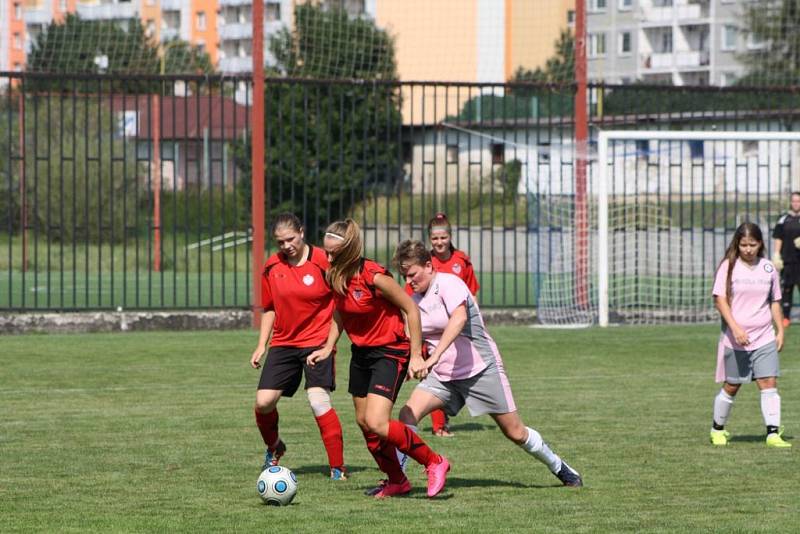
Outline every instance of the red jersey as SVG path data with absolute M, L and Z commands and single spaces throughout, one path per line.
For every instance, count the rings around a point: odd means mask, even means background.
M 383 347 L 406 351 L 410 346 L 409 340 L 405 332 L 405 325 L 401 310 L 384 298 L 381 291 L 374 284 L 374 277 L 377 273 L 392 276 L 387 269 L 372 260 L 362 258 L 360 270 L 348 283 L 346 296 L 334 292 L 334 300 L 345 330 L 353 344 L 360 347 Z
M 262 276 L 262 303 L 265 311 L 274 310 L 276 314 L 270 346 L 315 347 L 323 345 L 327 339 L 334 310 L 333 293 L 326 281 L 325 274 L 329 266 L 326 254 L 323 250 L 309 245 L 309 251 L 305 263 L 299 266 L 290 265 L 281 252 L 272 255 L 266 262 Z
M 433 268 L 438 272 L 454 274 L 463 280 L 472 294 L 476 296 L 480 287 L 475 275 L 470 259 L 465 253 L 455 248 L 447 261 L 440 261 L 431 250 Z

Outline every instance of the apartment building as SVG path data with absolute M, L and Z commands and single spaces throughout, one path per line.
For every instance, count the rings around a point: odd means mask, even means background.
M 742 30 L 742 16 L 747 0 L 587 0 L 587 49 L 589 76 L 591 80 L 602 80 L 613 83 L 628 83 L 636 80 L 677 85 L 729 85 L 744 73 L 744 68 L 737 57 L 749 48 L 763 45 L 750 39 Z

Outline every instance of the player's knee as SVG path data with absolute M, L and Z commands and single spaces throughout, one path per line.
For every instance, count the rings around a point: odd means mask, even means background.
M 407 425 L 417 425 L 418 421 L 418 418 L 414 412 L 408 405 L 402 407 L 399 413 L 399 420 Z
M 736 395 L 740 387 L 740 384 L 734 384 L 724 383 L 723 388 L 726 393 L 732 397 Z
M 365 421 L 368 431 L 377 434 L 383 440 L 388 434 L 389 421 L 384 417 L 377 415 L 366 415 Z
M 319 417 L 330 411 L 332 407 L 331 403 L 330 392 L 323 388 L 313 387 L 315 388 L 309 388 L 306 392 L 310 406 L 315 417 Z
M 278 401 L 280 396 L 269 395 L 263 394 L 259 391 L 256 397 L 255 408 L 258 412 L 263 414 L 267 414 L 273 411 L 277 406 Z

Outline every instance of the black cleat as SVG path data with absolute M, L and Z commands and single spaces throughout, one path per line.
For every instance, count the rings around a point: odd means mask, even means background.
M 562 460 L 562 465 L 560 471 L 554 475 L 566 486 L 571 487 L 582 487 L 583 483 L 582 478 L 579 473 L 569 466 L 566 462 Z

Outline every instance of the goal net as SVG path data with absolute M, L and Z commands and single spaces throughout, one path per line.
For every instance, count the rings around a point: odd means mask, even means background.
M 597 156 L 589 164 L 588 226 L 582 233 L 576 228 L 574 199 L 568 194 L 548 201 L 547 224 L 539 228 L 536 252 L 539 256 L 538 313 L 542 324 L 569 326 L 593 324 L 659 324 L 712 321 L 718 317 L 710 294 L 715 270 L 737 226 L 745 221 L 757 222 L 763 233 L 768 255 L 772 249 L 771 231 L 781 213 L 787 209 L 790 192 L 800 189 L 800 134 L 789 132 L 605 131 L 598 135 Z M 583 280 L 575 267 L 579 248 L 584 246 L 589 265 Z

